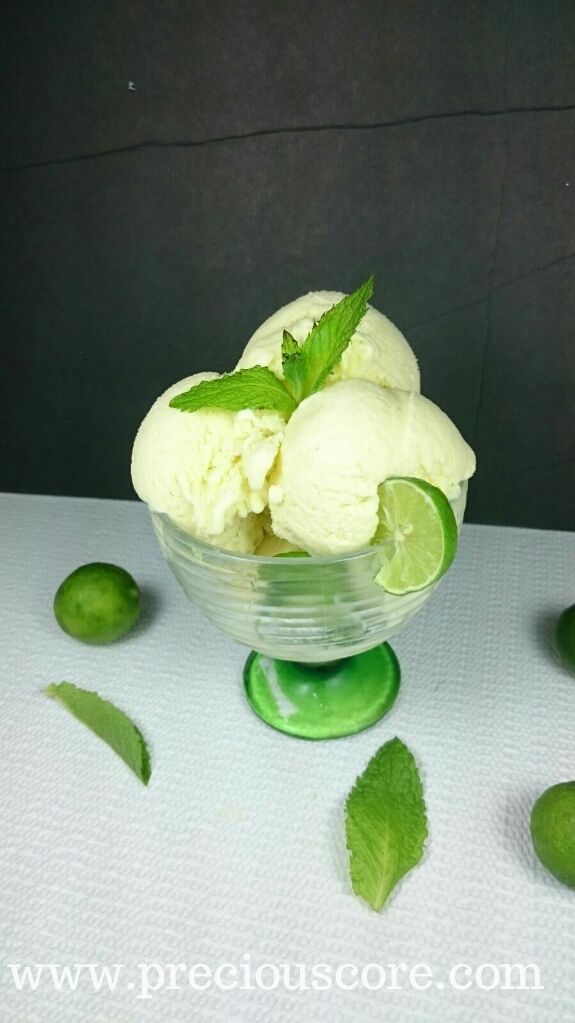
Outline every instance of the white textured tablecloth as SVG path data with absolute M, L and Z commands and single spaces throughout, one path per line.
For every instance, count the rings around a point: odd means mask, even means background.
M 575 597 L 575 534 L 465 526 L 457 562 L 424 610 L 394 642 L 404 678 L 399 699 L 387 718 L 361 736 L 310 744 L 278 734 L 256 719 L 244 700 L 240 676 L 246 652 L 206 622 L 184 596 L 160 556 L 145 509 L 136 503 L 7 495 L 1 498 L 0 647 L 1 680 L 0 859 L 1 1023 L 209 1023 L 325 1023 L 536 1023 L 572 1021 L 575 1016 L 575 894 L 548 876 L 531 851 L 528 827 L 531 804 L 546 786 L 575 777 L 575 679 L 557 665 L 548 651 L 550 623 Z M 350 787 L 378 746 L 397 733 L 414 750 L 423 776 L 431 831 L 425 858 L 396 891 L 378 916 L 350 893 L 343 833 L 343 803 Z M 142 585 L 148 609 L 143 624 L 124 642 L 104 648 L 83 647 L 60 632 L 51 613 L 54 591 L 69 571 L 93 559 L 124 565 Z M 434 974 L 429 988 L 297 990 L 193 989 L 183 972 L 169 990 L 166 964 L 229 964 L 254 969 L 263 963 L 346 965 L 425 963 Z M 147 791 L 105 745 L 39 690 L 62 679 L 101 692 L 134 718 L 150 742 L 154 772 Z M 83 975 L 76 991 L 57 991 L 44 973 L 37 990 L 15 988 L 13 964 L 123 964 L 117 989 L 95 992 Z M 541 990 L 455 990 L 448 981 L 450 968 L 462 962 L 474 970 L 483 964 L 537 964 Z M 155 987 L 162 973 L 139 962 L 164 968 L 164 988 L 143 999 L 142 975 Z M 368 984 L 381 982 L 381 974 L 367 972 Z M 274 970 L 260 976 L 273 984 Z M 480 975 L 487 987 L 494 972 Z

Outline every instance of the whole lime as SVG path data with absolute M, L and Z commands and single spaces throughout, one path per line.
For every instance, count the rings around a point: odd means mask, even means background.
M 555 631 L 555 638 L 558 651 L 561 658 L 566 667 L 575 672 L 575 605 L 573 605 L 562 612 L 556 624 Z
M 110 643 L 124 636 L 137 621 L 140 611 L 140 595 L 138 587 L 132 576 L 125 569 L 112 564 L 96 562 L 81 566 L 71 573 L 61 584 L 56 593 L 54 601 L 54 614 L 61 628 L 71 636 L 86 643 L 99 644 Z
M 531 817 L 531 835 L 536 854 L 545 867 L 560 881 L 571 888 L 575 888 L 575 780 L 551 786 L 538 798 L 533 807 Z

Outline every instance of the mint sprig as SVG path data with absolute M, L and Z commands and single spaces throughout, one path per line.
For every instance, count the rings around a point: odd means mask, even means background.
M 418 864 L 422 857 L 427 834 L 426 812 L 421 781 L 413 755 L 401 740 L 396 737 L 381 747 L 370 761 L 362 775 L 358 778 L 346 801 L 346 832 L 347 846 L 351 854 L 350 871 L 352 886 L 355 893 L 377 911 L 381 910 L 394 887 L 405 874 Z
M 367 310 L 367 303 L 373 292 L 373 275 L 359 288 L 327 310 L 313 328 L 301 346 L 289 332 L 284 330 L 281 350 L 284 380 L 280 380 L 268 367 L 258 366 L 240 370 L 209 381 L 203 381 L 171 399 L 170 407 L 187 412 L 194 412 L 207 407 L 215 407 L 233 411 L 249 408 L 275 410 L 289 417 L 300 402 L 320 388 L 339 361 L 359 323 Z
M 149 753 L 144 738 L 139 730 L 125 713 L 101 697 L 97 692 L 85 690 L 67 682 L 49 685 L 43 692 L 61 704 L 114 750 L 146 786 L 151 778 L 151 769 Z
M 288 330 L 284 330 L 281 350 L 284 378 L 286 386 L 296 402 L 300 403 L 305 393 L 305 383 L 306 371 L 305 364 L 301 357 L 302 347 Z
M 281 353 L 282 355 L 282 363 L 285 367 L 286 362 L 297 361 L 300 351 L 300 347 L 297 341 L 289 331 L 284 329 Z
M 216 407 L 233 411 L 238 411 L 246 408 L 275 410 L 289 416 L 295 410 L 296 402 L 283 383 L 267 367 L 256 366 L 231 373 L 212 380 L 203 381 L 188 390 L 174 397 L 170 402 L 170 407 L 187 412 L 194 412 L 205 407 Z
M 298 403 L 319 389 L 340 360 L 361 320 L 367 311 L 367 303 L 373 292 L 373 275 L 356 290 L 342 299 L 322 315 L 296 353 L 292 343 L 297 343 L 288 332 L 284 330 L 284 340 L 282 346 L 282 361 L 286 385 Z

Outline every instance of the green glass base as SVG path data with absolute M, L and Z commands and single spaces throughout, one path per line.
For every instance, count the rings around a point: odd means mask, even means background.
M 257 715 L 274 728 L 290 735 L 310 739 L 324 739 L 341 737 L 359 732 L 371 726 L 385 715 L 395 701 L 400 685 L 400 670 L 398 661 L 390 646 L 384 643 L 369 651 L 324 665 L 313 665 L 275 659 L 254 652 L 250 655 L 244 668 L 244 679 L 248 701 Z

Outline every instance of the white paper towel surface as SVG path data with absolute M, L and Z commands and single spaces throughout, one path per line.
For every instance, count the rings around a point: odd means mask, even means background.
M 311 743 L 281 736 L 258 720 L 245 704 L 240 677 L 247 652 L 212 627 L 185 598 L 161 557 L 144 507 L 128 502 L 9 496 L 1 497 L 0 646 L 1 682 L 0 859 L 1 1023 L 260 1023 L 487 1023 L 566 1023 L 575 1017 L 575 893 L 555 882 L 538 863 L 531 848 L 528 826 L 531 805 L 542 789 L 575 776 L 575 681 L 549 655 L 550 622 L 575 598 L 575 535 L 466 526 L 456 564 L 420 615 L 393 643 L 404 673 L 399 699 L 387 718 L 366 733 L 338 741 Z M 415 752 L 424 780 L 431 835 L 424 860 L 396 890 L 384 911 L 377 916 L 350 892 L 342 816 L 346 793 L 377 747 L 397 733 Z M 401 965 L 400 989 L 260 990 L 193 990 L 180 971 L 177 982 L 143 1000 L 139 963 L 235 965 L 245 980 L 247 965 L 305 963 L 309 984 L 312 965 L 377 964 L 427 965 L 434 974 L 427 991 L 409 988 Z M 146 620 L 126 641 L 100 648 L 80 645 L 60 632 L 51 613 L 54 591 L 70 570 L 92 559 L 117 562 L 134 574 L 146 595 Z M 150 742 L 154 774 L 147 790 L 109 749 L 39 689 L 62 679 L 97 690 L 131 715 Z M 118 989 L 96 991 L 82 974 L 76 991 L 57 991 L 44 974 L 37 990 L 17 990 L 8 964 L 122 964 Z M 453 965 L 537 964 L 542 990 L 456 990 L 447 982 Z M 382 975 L 372 969 L 366 981 L 376 986 Z M 276 973 L 261 971 L 264 984 L 273 984 Z M 150 966 L 149 981 L 155 986 L 161 974 Z M 487 987 L 495 974 L 488 969 L 480 976 Z

